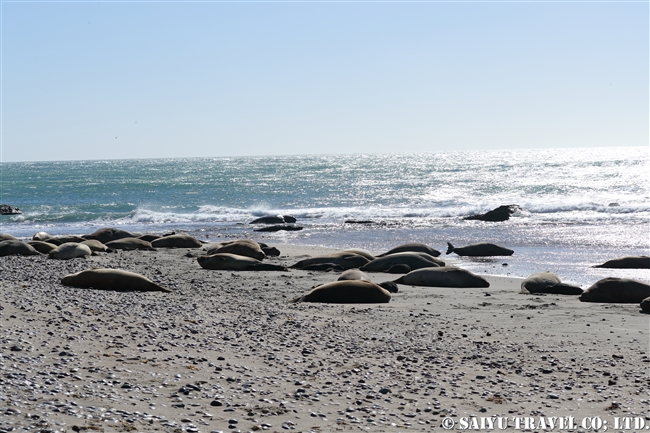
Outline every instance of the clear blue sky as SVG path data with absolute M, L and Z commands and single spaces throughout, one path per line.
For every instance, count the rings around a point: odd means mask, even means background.
M 237 3 L 199 2 L 2 2 L 2 161 L 336 153 L 403 152 L 552 147 L 618 146 L 649 146 L 649 6 L 647 2 L 488 2 L 484 3 L 262 2 Z

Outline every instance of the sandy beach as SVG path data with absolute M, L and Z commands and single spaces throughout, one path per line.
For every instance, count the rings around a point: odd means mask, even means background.
M 650 316 L 640 313 L 638 304 L 581 303 L 576 296 L 519 294 L 521 279 L 489 276 L 490 288 L 470 289 L 417 287 L 401 285 L 388 304 L 343 305 L 288 302 L 318 285 L 337 279 L 337 273 L 293 270 L 287 272 L 213 271 L 200 268 L 196 259 L 202 249 L 160 249 L 156 251 L 123 251 L 67 261 L 51 260 L 44 256 L 13 256 L 0 258 L 0 432 L 19 431 L 58 432 L 86 431 L 239 432 L 261 431 L 332 432 L 442 431 L 443 424 L 452 431 L 593 431 L 600 420 L 611 431 L 636 431 L 634 422 L 650 427 Z M 100 291 L 61 286 L 63 275 L 95 267 L 118 268 L 140 273 L 173 293 Z M 301 259 L 331 251 L 324 248 L 277 244 L 282 255 L 264 261 L 288 266 Z M 373 282 L 397 279 L 396 275 L 371 273 Z M 568 417 L 561 421 L 574 424 L 552 425 L 552 417 Z

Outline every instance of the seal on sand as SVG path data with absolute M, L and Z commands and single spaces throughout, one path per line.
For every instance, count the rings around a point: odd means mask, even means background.
M 0 257 L 14 255 L 36 255 L 41 254 L 30 245 L 24 242 L 17 240 L 5 240 L 0 242 Z
M 133 238 L 138 236 L 122 229 L 110 228 L 101 228 L 90 234 L 85 235 L 84 238 L 97 240 L 105 244 L 112 241 L 121 239 L 126 238 Z
M 53 243 L 59 242 L 59 245 L 65 243 L 69 242 L 80 243 L 87 239 L 85 238 L 80 236 L 72 235 L 68 235 L 66 236 L 58 236 L 49 240 L 48 241 L 48 242 Z
M 11 240 L 18 240 L 17 238 L 12 235 L 5 233 L 0 233 L 0 241 Z
M 345 281 L 337 281 L 325 284 L 317 287 L 305 295 L 291 300 L 295 303 L 302 302 L 337 303 L 388 303 L 391 298 L 390 292 L 378 285 L 368 281 L 362 280 L 347 280 Z
M 364 256 L 355 253 L 343 251 L 340 251 L 332 254 L 314 257 L 302 260 L 291 266 L 293 268 L 302 269 L 308 266 L 326 263 L 340 266 L 344 269 L 358 268 L 370 262 L 370 260 Z
M 94 239 L 90 239 L 83 242 L 80 244 L 86 245 L 90 248 L 92 252 L 113 252 L 115 251 L 109 248 L 101 242 L 99 241 Z
M 640 305 L 642 312 L 649 313 L 650 313 L 650 297 L 648 297 L 643 300 Z
M 360 267 L 361 271 L 372 272 L 386 272 L 396 265 L 406 265 L 412 270 L 428 267 L 443 266 L 445 265 L 444 261 L 436 258 L 427 253 L 417 252 L 400 252 L 376 258 L 376 259 Z
M 76 258 L 90 256 L 92 252 L 89 246 L 81 243 L 68 242 L 61 245 L 57 247 L 48 253 L 48 258 L 53 259 L 66 260 Z
M 109 248 L 116 250 L 156 250 L 152 247 L 151 243 L 137 238 L 122 238 L 122 239 L 111 241 L 104 244 Z
M 346 280 L 360 280 L 371 281 L 368 275 L 358 269 L 349 269 L 340 274 L 337 280 L 339 281 Z
M 650 269 L 650 257 L 646 256 L 629 256 L 610 260 L 602 264 L 593 266 L 595 268 L 605 268 L 628 269 Z
M 259 260 L 263 260 L 266 256 L 258 243 L 252 240 L 242 239 L 243 240 L 238 240 L 221 244 L 211 247 L 207 250 L 207 254 L 210 255 L 222 253 L 226 253 L 249 257 Z
M 432 267 L 428 268 L 422 268 L 411 272 L 394 281 L 394 283 L 418 286 L 443 287 L 468 288 L 475 287 L 489 287 L 489 282 L 483 278 L 468 271 L 457 267 Z
M 36 241 L 33 240 L 26 242 L 39 252 L 44 254 L 48 254 L 51 251 L 57 247 L 57 245 L 42 241 Z
M 579 295 L 583 293 L 581 288 L 562 283 L 559 278 L 555 274 L 548 272 L 542 272 L 540 273 L 532 274 L 521 283 L 521 293 L 526 294 L 536 294 L 540 293 L 574 295 Z
M 92 269 L 73 274 L 66 275 L 61 281 L 62 285 L 84 288 L 91 288 L 105 290 L 123 290 L 146 291 L 154 291 L 171 292 L 171 290 L 162 287 L 143 276 L 132 272 L 116 269 Z
M 151 243 L 152 247 L 157 248 L 199 248 L 203 246 L 203 245 L 200 241 L 189 235 L 183 233 L 179 234 L 176 234 L 155 239 Z
M 640 303 L 646 298 L 650 296 L 650 285 L 646 283 L 630 279 L 616 278 L 606 278 L 600 280 L 583 292 L 583 294 L 579 297 L 580 301 L 585 302 L 616 303 Z
M 513 254 L 513 250 L 490 243 L 479 243 L 457 248 L 453 246 L 449 241 L 448 246 L 447 255 L 453 252 L 460 256 L 469 256 L 473 257 L 484 256 L 509 256 Z
M 198 257 L 197 260 L 200 266 L 205 269 L 212 270 L 224 270 L 247 271 L 287 271 L 287 267 L 265 263 L 251 257 L 244 256 L 228 253 L 217 253 L 211 255 Z
M 40 232 L 38 232 L 33 235 L 32 240 L 39 241 L 44 241 L 48 242 L 55 237 L 43 231 Z
M 384 253 L 377 256 L 378 257 L 383 257 L 391 254 L 403 252 L 419 252 L 428 254 L 434 257 L 440 256 L 440 252 L 424 244 L 420 243 L 407 243 L 394 248 Z

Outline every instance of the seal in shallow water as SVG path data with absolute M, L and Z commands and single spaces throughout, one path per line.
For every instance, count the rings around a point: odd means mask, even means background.
M 630 279 L 616 278 L 606 278 L 600 280 L 583 292 L 579 299 L 583 302 L 618 303 L 640 303 L 646 298 L 650 296 L 650 285 L 646 283 Z
M 453 252 L 460 256 L 469 256 L 473 257 L 486 256 L 509 256 L 513 254 L 513 250 L 490 243 L 479 243 L 457 248 L 453 246 L 449 241 L 448 246 L 447 255 Z
M 483 287 L 489 287 L 489 282 L 483 278 L 468 271 L 457 267 L 429 267 L 412 271 L 396 280 L 394 282 L 398 284 L 403 284 L 417 286 L 442 287 L 462 288 Z
M 347 280 L 343 281 L 337 281 L 318 286 L 308 293 L 292 300 L 293 303 L 304 302 L 335 303 L 388 303 L 391 298 L 390 292 L 378 285 L 368 281 L 362 280 Z
M 154 291 L 171 292 L 171 290 L 162 287 L 143 276 L 132 272 L 116 269 L 92 269 L 73 274 L 66 275 L 61 281 L 62 285 L 84 288 L 91 288 L 105 290 L 124 290 L 147 291 Z
M 431 247 L 421 243 L 407 243 L 394 248 L 384 253 L 377 256 L 378 257 L 383 257 L 391 254 L 403 252 L 420 252 L 428 254 L 434 257 L 438 257 L 441 253 Z
M 650 257 L 646 256 L 629 256 L 610 260 L 602 264 L 593 266 L 595 268 L 605 268 L 628 269 L 650 269 Z

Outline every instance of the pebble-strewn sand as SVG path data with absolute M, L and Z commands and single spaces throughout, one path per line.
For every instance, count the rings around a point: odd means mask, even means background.
M 322 272 L 231 272 L 202 270 L 195 260 L 201 250 L 125 251 L 69 261 L 50 260 L 45 257 L 0 257 L 0 431 L 79 432 L 157 431 L 170 432 L 256 431 L 353 432 L 441 431 L 441 421 L 448 416 L 458 425 L 462 417 L 508 416 L 510 431 L 515 431 L 514 416 L 574 416 L 578 425 L 584 417 L 599 417 L 612 427 L 615 417 L 638 417 L 650 427 L 650 316 L 639 313 L 639 305 L 586 304 L 571 296 L 534 296 L 518 294 L 520 280 L 489 276 L 490 289 L 454 289 L 401 286 L 389 304 L 369 305 L 292 304 L 287 302 L 321 283 L 336 280 L 337 274 Z M 64 275 L 93 267 L 113 267 L 138 272 L 174 291 L 170 294 L 103 291 L 69 288 L 59 284 Z M 291 264 L 308 255 L 322 254 L 325 249 L 277 245 L 283 255 L 269 262 Z M 370 274 L 375 282 L 398 278 L 389 274 Z

